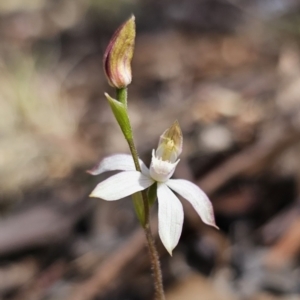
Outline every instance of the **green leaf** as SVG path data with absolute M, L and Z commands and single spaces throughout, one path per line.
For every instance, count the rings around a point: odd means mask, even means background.
M 152 207 L 152 206 L 155 202 L 157 198 L 157 182 L 156 182 L 148 188 L 148 192 L 149 206 Z
M 132 132 L 128 115 L 126 107 L 124 104 L 110 97 L 106 92 L 105 95 L 110 105 L 114 115 L 126 139 L 127 140 L 132 139 Z
M 140 222 L 143 227 L 145 226 L 145 218 L 144 207 L 143 203 L 142 194 L 139 192 L 132 194 L 132 198 L 134 206 L 135 211 L 138 218 Z

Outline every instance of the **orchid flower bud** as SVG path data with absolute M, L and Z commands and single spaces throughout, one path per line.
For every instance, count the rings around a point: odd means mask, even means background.
M 160 138 L 157 150 L 152 152 L 152 159 L 150 169 L 150 176 L 159 182 L 164 182 L 168 180 L 172 176 L 179 161 L 178 156 L 181 154 L 182 150 L 183 137 L 178 121 L 175 121 L 171 127 L 164 131 Z
M 109 43 L 106 49 L 103 60 L 104 69 L 108 82 L 111 86 L 119 89 L 127 87 L 131 83 L 132 79 L 131 68 L 131 61 L 133 56 L 135 39 L 136 30 L 135 29 L 135 17 L 133 16 L 119 27 L 114 34 Z

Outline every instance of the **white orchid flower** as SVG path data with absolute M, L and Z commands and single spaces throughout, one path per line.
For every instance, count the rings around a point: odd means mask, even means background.
M 158 216 L 160 239 L 167 250 L 172 256 L 172 251 L 178 243 L 182 230 L 184 216 L 182 204 L 173 191 L 189 201 L 201 218 L 204 223 L 216 227 L 214 217 L 212 205 L 206 194 L 196 185 L 189 181 L 181 179 L 170 179 L 174 172 L 179 161 L 178 157 L 181 153 L 182 149 L 182 134 L 177 120 L 173 125 L 163 133 L 160 139 L 157 150 L 153 150 L 150 171 L 143 162 L 139 160 L 142 172 L 136 171 L 132 156 L 127 154 L 116 154 L 103 159 L 96 167 L 88 172 L 93 175 L 97 175 L 107 171 L 119 170 L 123 171 L 99 183 L 90 196 L 100 198 L 109 201 L 119 200 L 120 199 L 142 190 L 146 189 L 157 182 Z

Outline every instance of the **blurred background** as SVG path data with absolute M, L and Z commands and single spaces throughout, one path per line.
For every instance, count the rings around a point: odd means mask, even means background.
M 104 97 L 103 92 L 114 93 L 106 82 L 102 69 L 102 56 L 113 31 L 133 13 L 136 17 L 137 35 L 133 67 L 133 81 L 129 89 L 129 109 L 138 149 L 145 162 L 149 162 L 151 151 L 157 144 L 159 135 L 178 118 L 184 134 L 183 155 L 174 177 L 192 180 L 210 195 L 220 231 L 204 225 L 189 204 L 184 200 L 185 222 L 182 237 L 171 259 L 157 239 L 162 263 L 167 300 L 293 300 L 300 299 L 300 157 L 300 0 L 144 0 L 0 0 L 0 300 L 153 300 L 153 290 L 143 233 L 139 229 L 130 198 L 109 203 L 87 197 L 97 183 L 111 174 L 92 177 L 85 172 L 105 156 L 114 153 L 128 153 L 128 149 Z M 152 231 L 157 235 L 156 207 L 153 207 Z

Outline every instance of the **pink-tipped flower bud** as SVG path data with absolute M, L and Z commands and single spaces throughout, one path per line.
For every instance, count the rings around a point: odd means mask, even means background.
M 109 83 L 113 87 L 118 88 L 118 89 L 127 87 L 131 83 L 132 79 L 131 68 L 131 61 L 133 56 L 136 32 L 135 27 L 135 16 L 130 16 L 132 17 L 128 20 L 118 28 L 111 39 L 105 52 L 103 60 L 104 70 Z

